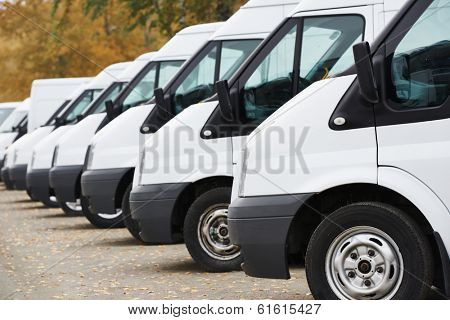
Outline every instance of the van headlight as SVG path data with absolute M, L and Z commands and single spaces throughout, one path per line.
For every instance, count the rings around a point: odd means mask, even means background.
M 34 165 L 36 154 L 34 150 L 31 155 L 30 168 L 33 168 L 34 166 Z
M 18 156 L 18 150 L 16 149 L 15 151 L 14 149 L 12 165 L 14 166 L 17 160 Z
M 238 195 L 240 197 L 244 197 L 244 190 L 245 180 L 247 172 L 247 165 L 248 161 L 249 151 L 247 147 L 244 147 L 242 154 L 241 160 L 242 164 L 240 170 L 240 177 Z
M 87 151 L 85 161 L 85 168 L 88 170 L 92 168 L 93 159 L 94 155 L 94 150 L 95 146 L 96 145 L 93 144 L 89 145 Z
M 147 149 L 143 148 L 140 154 L 139 165 L 139 170 L 138 185 L 141 185 L 142 178 L 144 170 L 146 154 L 146 150 Z
M 56 145 L 54 151 L 52 161 L 52 167 L 55 167 L 56 166 L 57 160 L 59 149 L 59 145 Z

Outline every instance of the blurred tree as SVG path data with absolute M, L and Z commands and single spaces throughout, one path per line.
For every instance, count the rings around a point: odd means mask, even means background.
M 12 0 L 0 2 L 0 101 L 8 101 L 21 100 L 29 96 L 32 79 L 80 76 L 92 76 L 111 63 L 133 59 L 140 54 L 160 48 L 168 39 L 185 26 L 199 23 L 225 20 L 247 0 L 51 0 Z

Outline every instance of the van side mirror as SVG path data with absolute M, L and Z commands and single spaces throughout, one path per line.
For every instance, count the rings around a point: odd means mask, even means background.
M 370 46 L 368 42 L 361 42 L 363 43 L 356 44 L 353 48 L 355 62 L 358 80 L 360 89 L 360 93 L 364 99 L 371 103 L 376 103 L 379 101 L 379 97 L 375 78 L 372 59 L 371 57 Z
M 109 100 L 105 101 L 105 108 L 107 117 L 109 121 L 112 121 L 115 117 L 114 108 L 114 104 L 112 100 Z
M 228 82 L 227 80 L 223 80 L 216 82 L 215 87 L 218 96 L 220 112 L 223 119 L 229 122 L 230 122 L 234 121 L 234 117 L 232 101 L 229 87 Z
M 64 125 L 64 120 L 60 117 L 56 117 L 54 121 L 57 128 L 58 127 Z
M 169 103 L 167 103 L 164 93 L 164 90 L 161 88 L 156 88 L 154 91 L 154 96 L 156 104 L 157 109 L 158 107 L 158 112 L 159 116 L 163 119 L 167 119 L 169 116 L 171 112 Z

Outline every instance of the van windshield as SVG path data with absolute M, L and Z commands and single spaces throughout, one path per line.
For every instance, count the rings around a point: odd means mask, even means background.
M 123 107 L 122 112 L 132 107 L 137 106 L 149 101 L 153 96 L 155 88 L 161 87 L 165 87 L 167 83 L 178 71 L 183 64 L 185 60 L 175 60 L 171 61 L 151 62 L 145 68 L 130 84 L 130 88 L 128 88 L 128 92 L 122 103 Z
M 231 40 L 214 42 L 214 44 L 206 47 L 200 55 L 202 56 L 199 62 L 192 68 L 188 68 L 189 71 L 177 88 L 173 97 L 175 115 L 191 105 L 198 103 L 210 97 L 215 93 L 214 88 L 214 83 L 219 80 L 224 80 L 229 79 L 260 43 L 260 39 L 253 39 L 251 40 Z
M 90 89 L 85 91 L 69 106 L 69 110 L 64 114 L 63 119 L 65 123 L 70 123 L 76 121 L 77 117 L 83 114 L 83 113 L 93 100 L 94 100 L 99 96 L 103 89 Z
M 8 117 L 12 112 L 15 109 L 11 108 L 4 108 L 0 109 L 0 124 L 2 124 Z
M 101 113 L 106 111 L 106 107 L 105 102 L 110 100 L 114 100 L 119 94 L 122 90 L 127 84 L 127 82 L 115 82 L 107 89 L 103 91 L 103 92 L 98 98 L 94 100 L 89 108 L 86 112 L 86 114 L 94 114 Z
M 243 79 L 243 94 L 241 95 L 246 118 L 243 122 L 258 124 L 262 122 L 276 110 L 297 94 L 316 81 L 328 78 L 349 68 L 354 62 L 352 50 L 353 45 L 363 40 L 365 23 L 363 17 L 356 15 L 344 15 L 340 16 L 321 16 L 304 18 L 302 27 L 296 22 L 287 22 L 284 34 L 277 43 L 269 43 L 275 47 L 266 53 L 261 52 L 266 55 L 256 67 L 248 80 Z M 295 48 L 300 46 L 300 52 Z
M 1 125 L 0 128 L 0 132 L 2 133 L 13 132 L 13 128 L 17 126 L 27 117 L 28 111 L 26 110 L 14 110 Z

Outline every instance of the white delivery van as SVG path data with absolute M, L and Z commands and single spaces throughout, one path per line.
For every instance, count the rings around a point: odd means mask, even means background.
M 3 122 L 4 122 L 17 106 L 21 104 L 21 102 L 2 102 L 4 103 L 0 103 L 0 127 Z
M 138 167 L 135 172 L 133 189 L 130 198 L 132 217 L 137 220 L 141 237 L 148 242 L 169 243 L 183 237 L 192 258 L 207 271 L 225 271 L 239 268 L 242 261 L 239 248 L 231 243 L 228 230 L 227 216 L 233 178 L 233 163 L 239 163 L 241 145 L 251 131 L 293 96 L 319 80 L 333 76 L 347 69 L 353 64 L 352 45 L 364 39 L 372 42 L 374 35 L 381 32 L 391 10 L 398 10 L 405 0 L 366 1 L 362 0 L 327 2 L 312 0 L 302 0 L 289 19 L 283 22 L 259 48 L 258 50 L 229 82 L 230 100 L 206 102 L 191 107 L 169 122 L 146 141 Z M 219 93 L 228 90 L 228 82 L 222 80 L 217 87 Z
M 30 105 L 27 117 L 27 128 L 26 133 L 14 142 L 7 151 L 8 155 L 8 174 L 12 182 L 13 182 L 10 170 L 15 160 L 17 160 L 18 153 L 14 154 L 16 152 L 16 148 L 27 141 L 29 136 L 37 128 L 46 124 L 47 121 L 51 118 L 54 113 L 59 111 L 66 103 L 67 96 L 81 85 L 89 81 L 89 78 L 61 78 L 57 79 L 39 79 L 32 82 L 30 101 Z M 29 126 L 31 113 L 34 113 L 33 120 L 32 119 L 33 125 Z M 28 154 L 31 150 L 25 148 L 25 153 Z M 22 181 L 21 188 L 24 188 L 24 181 Z M 45 117 L 40 114 L 41 109 Z
M 63 107 L 64 118 L 56 117 L 54 120 L 59 126 L 78 121 L 82 113 L 92 100 L 96 98 L 105 87 L 127 66 L 122 63 L 118 63 L 107 67 L 94 78 L 87 83 L 85 89 L 64 108 Z M 44 125 L 24 136 L 13 144 L 13 150 L 8 150 L 8 153 L 13 152 L 13 161 L 9 171 L 11 182 L 12 180 L 17 190 L 26 190 L 26 176 L 27 166 L 31 158 L 33 147 L 44 137 L 55 129 L 55 125 Z M 65 101 L 70 93 L 60 100 Z M 33 98 L 30 110 L 34 109 Z M 39 125 L 46 124 L 44 122 Z M 50 117 L 55 113 L 49 115 Z M 58 106 L 61 106 L 61 102 Z
M 57 174 L 65 177 L 59 186 L 55 187 L 55 192 L 60 202 L 73 202 L 80 199 L 80 179 L 88 147 L 91 139 L 98 130 L 103 127 L 115 117 L 131 108 L 149 101 L 153 96 L 154 89 L 160 86 L 164 86 L 178 71 L 185 61 L 201 47 L 215 30 L 219 27 L 221 23 L 196 25 L 181 30 L 158 51 L 142 72 L 138 74 L 128 87 L 110 105 L 109 114 L 102 113 L 89 117 L 77 125 L 64 135 L 57 143 L 57 151 L 55 151 L 54 168 L 52 168 L 52 177 L 57 180 Z M 110 214 L 108 217 L 115 218 Z
M 5 162 L 6 151 L 12 143 L 26 133 L 27 129 L 27 118 L 28 112 L 30 105 L 30 97 L 19 103 L 19 104 L 3 123 L 0 126 L 0 164 L 1 170 L 1 181 L 3 181 L 7 189 L 12 190 L 13 186 L 10 181 L 8 173 L 8 170 L 3 170 Z
M 151 60 L 155 53 L 151 52 L 140 56 L 126 67 L 121 73 L 112 79 L 105 79 L 105 81 L 111 83 L 87 106 L 86 106 L 81 114 L 83 119 L 77 123 L 70 122 L 66 125 L 60 126 L 45 137 L 38 143 L 34 146 L 30 162 L 27 167 L 27 171 L 26 180 L 27 188 L 32 198 L 40 201 L 48 206 L 54 207 L 59 206 L 59 202 L 55 196 L 55 192 L 50 188 L 49 179 L 49 172 L 52 166 L 52 161 L 54 161 L 55 147 L 59 139 L 72 129 L 80 127 L 80 124 L 90 123 L 97 118 L 102 117 L 106 108 L 106 101 L 117 98 L 117 96 L 127 85 Z M 80 151 L 71 155 L 74 157 L 82 157 L 84 160 L 84 153 Z M 71 204 L 62 207 L 72 210 L 76 209 L 76 204 Z M 78 131 L 78 139 L 83 141 L 84 135 Z
M 214 82 L 220 79 L 229 79 L 260 43 L 298 4 L 298 0 L 272 1 L 253 0 L 248 2 L 236 13 L 215 33 L 204 47 L 188 62 L 163 90 L 157 90 L 160 94 L 165 96 L 164 108 L 155 108 L 154 104 L 143 106 L 125 113 L 116 119 L 96 134 L 91 143 L 91 147 L 86 162 L 86 168 L 82 176 L 82 191 L 93 212 L 84 213 L 96 215 L 97 225 L 109 226 L 119 224 L 125 217 L 125 225 L 132 231 L 134 236 L 139 239 L 139 234 L 134 232 L 135 224 L 131 218 L 128 202 L 135 167 L 138 160 L 139 150 L 139 140 L 145 136 L 139 134 L 139 129 L 145 117 L 150 125 L 145 127 L 147 134 L 155 131 L 174 116 L 191 105 L 211 97 L 214 93 Z M 123 209 L 122 216 L 106 219 L 108 214 L 115 213 L 117 209 Z
M 68 97 L 80 84 L 89 82 L 89 78 L 63 78 L 59 79 L 38 79 L 33 81 L 32 84 L 30 98 L 31 96 L 31 107 L 28 116 L 28 132 L 30 133 L 45 124 L 48 120 Z
M 450 0 L 410 1 L 370 48 L 366 42 L 354 47 L 356 67 L 340 77 L 317 82 L 279 109 L 252 133 L 245 147 L 242 173 L 232 188 L 239 191 L 230 206 L 229 221 L 232 242 L 239 244 L 244 260 L 243 268 L 249 276 L 284 279 L 290 278 L 286 255 L 293 250 L 306 255 L 306 275 L 311 292 L 316 299 L 425 299 L 432 285 L 448 298 L 450 289 L 450 195 L 448 191 L 450 177 L 449 156 L 450 134 Z M 275 130 L 285 135 L 284 141 L 269 133 Z M 280 165 L 282 159 L 290 160 L 290 166 Z

